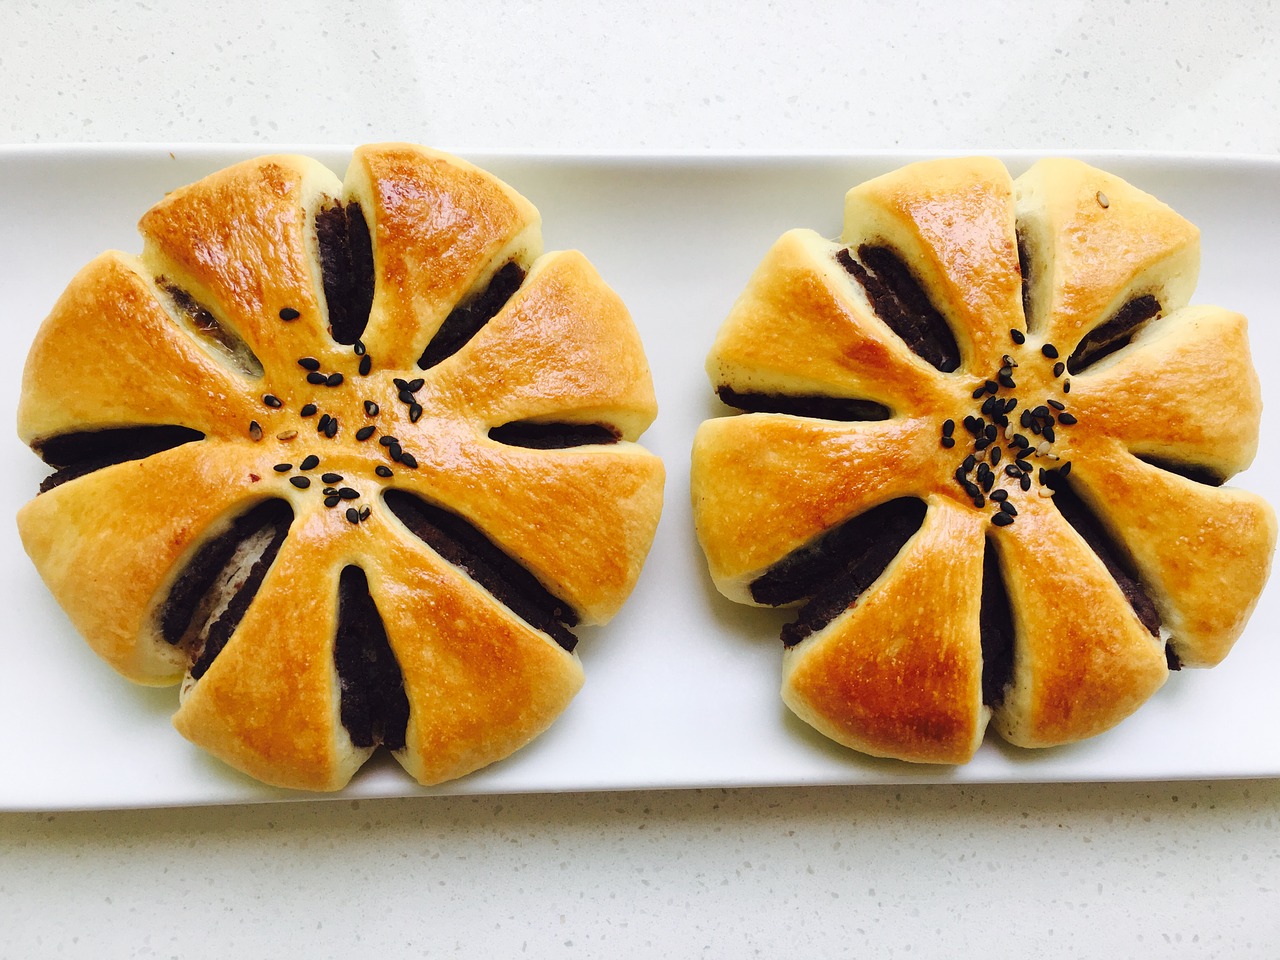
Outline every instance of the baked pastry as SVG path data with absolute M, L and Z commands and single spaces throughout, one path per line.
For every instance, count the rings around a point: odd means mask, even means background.
M 95 651 L 127 678 L 146 684 L 184 683 L 174 724 L 183 735 L 231 765 L 271 784 L 315 790 L 340 789 L 380 743 L 424 785 L 455 778 L 508 755 L 548 727 L 583 683 L 571 626 L 608 621 L 631 591 L 652 540 L 661 506 L 663 465 L 635 442 L 657 413 L 643 346 L 624 305 L 579 252 L 542 253 L 536 208 L 507 185 L 461 160 L 417 146 L 388 144 L 357 149 L 343 183 L 319 163 L 301 156 L 272 156 L 240 163 L 166 196 L 142 217 L 143 254 L 104 253 L 78 273 L 41 328 L 27 360 L 18 417 L 19 433 L 56 471 L 17 516 L 23 543 L 44 581 Z
M 1168 207 L 1115 177 L 1074 160 L 1042 160 L 1016 180 L 991 158 L 919 162 L 856 187 L 846 197 L 844 235 L 835 243 L 806 230 L 789 231 L 770 250 L 718 333 L 706 367 L 724 402 L 747 413 L 706 421 L 697 432 L 692 455 L 692 498 L 697 529 L 716 587 L 733 600 L 763 605 L 804 604 L 784 631 L 783 700 L 823 734 L 864 753 L 921 762 L 962 763 L 974 755 L 989 720 L 1010 743 L 1037 748 L 1097 735 L 1126 717 L 1164 683 L 1171 668 L 1216 665 L 1240 634 L 1268 576 L 1277 531 L 1273 511 L 1259 496 L 1220 484 L 1250 463 L 1256 449 L 1261 401 L 1242 316 L 1214 307 L 1187 306 L 1198 273 L 1199 232 Z

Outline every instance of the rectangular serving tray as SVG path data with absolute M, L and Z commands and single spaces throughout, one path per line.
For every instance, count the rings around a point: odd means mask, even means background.
M 869 759 L 832 744 L 790 715 L 778 697 L 783 613 L 735 606 L 713 590 L 692 530 L 688 486 L 689 446 L 698 423 L 721 412 L 702 366 L 717 327 L 769 245 L 785 230 L 800 225 L 837 237 L 847 188 L 921 156 L 896 155 L 711 157 L 525 156 L 463 153 L 528 196 L 542 211 L 547 249 L 581 248 L 629 305 L 647 348 L 662 412 L 642 442 L 664 458 L 668 473 L 665 510 L 645 572 L 623 612 L 607 626 L 580 631 L 587 685 L 549 732 L 513 757 L 458 782 L 427 791 L 414 784 L 385 752 L 374 757 L 340 797 L 820 784 L 1081 781 L 1280 776 L 1280 652 L 1276 584 L 1272 582 L 1231 657 L 1212 671 L 1181 671 L 1134 717 L 1106 735 L 1069 747 L 1033 752 L 1008 748 L 992 733 L 971 764 L 957 769 Z M 252 146 L 0 147 L 0 172 L 12 198 L 0 225 L 0 280 L 10 341 L 0 380 L 4 502 L 10 518 L 0 525 L 0 610 L 0 810 L 55 810 L 252 802 L 313 796 L 263 787 L 202 754 L 170 728 L 177 688 L 145 689 L 119 678 L 88 650 L 44 587 L 21 547 L 12 517 L 47 471 L 13 434 L 24 357 L 38 325 L 75 271 L 104 248 L 141 249 L 134 224 L 167 191 L 243 158 L 274 151 Z M 1267 406 L 1258 460 L 1233 482 L 1280 502 L 1276 465 L 1280 346 L 1275 279 L 1280 251 L 1280 160 L 1269 158 L 1080 154 L 1166 201 L 1202 229 L 1203 261 L 1195 302 L 1219 304 L 1247 314 Z M 350 150 L 331 147 L 295 147 L 343 173 Z M 1024 154 L 1003 156 L 1015 176 L 1037 158 Z

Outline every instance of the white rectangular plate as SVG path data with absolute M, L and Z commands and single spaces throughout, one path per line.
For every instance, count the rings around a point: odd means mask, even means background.
M 550 731 L 515 757 L 432 793 L 489 793 L 753 785 L 1117 780 L 1280 776 L 1280 653 L 1276 588 L 1272 583 L 1233 654 L 1218 669 L 1176 673 L 1152 701 L 1117 729 L 1086 743 L 1037 753 L 1010 749 L 991 736 L 970 765 L 955 769 L 872 760 L 835 746 L 789 715 L 778 697 L 782 613 L 738 607 L 720 597 L 710 584 L 691 526 L 687 476 L 690 442 L 699 421 L 720 412 L 702 366 L 717 327 L 767 248 L 787 228 L 805 225 L 831 237 L 840 234 L 843 195 L 850 186 L 916 158 L 884 154 L 853 157 L 677 158 L 467 156 L 513 184 L 542 210 L 547 249 L 579 247 L 626 300 L 645 341 L 662 412 L 642 442 L 664 458 L 668 472 L 665 512 L 642 579 L 622 613 L 607 627 L 581 631 L 587 686 Z M 169 727 L 177 690 L 137 688 L 114 674 L 80 640 L 27 561 L 11 519 L 0 526 L 0 611 L 0 808 L 9 810 L 132 807 L 257 801 L 306 796 L 262 787 L 202 754 Z M 4 500 L 9 516 L 34 493 L 45 470 L 12 433 L 23 362 L 38 324 L 77 269 L 104 248 L 140 249 L 134 223 L 166 191 L 264 150 L 250 147 L 0 149 L 0 170 L 11 197 L 0 223 L 0 280 L 11 347 L 5 352 L 0 413 Z M 1166 201 L 1202 229 L 1203 265 L 1196 302 L 1217 303 L 1251 316 L 1253 347 L 1268 404 L 1258 462 L 1235 482 L 1278 501 L 1276 420 L 1280 334 L 1276 327 L 1275 258 L 1280 246 L 1280 164 L 1271 160 L 1104 155 L 1087 157 Z M 424 794 L 386 755 L 378 755 L 342 794 L 348 798 Z M 342 174 L 350 151 L 303 148 Z M 1005 157 L 1015 176 L 1036 158 Z

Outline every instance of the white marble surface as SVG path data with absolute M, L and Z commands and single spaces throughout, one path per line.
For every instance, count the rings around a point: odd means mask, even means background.
M 1202 783 L 708 791 L 305 803 L 167 811 L 0 815 L 0 957 L 495 955 L 725 956 L 1274 957 L 1280 954 L 1280 781 Z M 1279 154 L 1280 145 L 1280 7 L 1273 2 L 973 4 L 962 22 L 947 3 L 544 4 L 535 2 L 190 4 L 8 0 L 0 10 L 0 142 L 355 142 L 382 138 L 415 139 L 458 151 L 735 152 L 1082 148 Z

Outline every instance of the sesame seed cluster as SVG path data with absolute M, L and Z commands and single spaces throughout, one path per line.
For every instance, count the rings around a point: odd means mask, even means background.
M 1054 449 L 1058 430 L 1078 423 L 1063 401 L 1050 396 L 1041 404 L 1029 408 L 1024 406 L 1015 422 L 1012 417 L 1019 405 L 1014 374 L 1020 363 L 1007 353 L 994 379 L 988 379 L 972 391 L 971 399 L 982 402 L 977 412 L 960 421 L 971 440 L 966 444 L 967 454 L 954 473 L 955 481 L 978 510 L 992 504 L 996 507 L 989 519 L 997 527 L 1010 526 L 1019 514 L 1006 485 L 997 486 L 1004 476 L 1009 486 L 1029 493 L 1034 487 L 1040 497 L 1052 497 L 1060 481 L 1071 473 L 1071 461 L 1062 459 Z M 1065 395 L 1070 393 L 1070 379 L 1064 376 L 1067 368 L 1054 344 L 1045 343 L 1040 350 L 1042 361 L 1052 364 L 1051 375 Z M 941 425 L 940 444 L 945 450 L 957 447 L 955 419 L 947 418 Z M 1026 343 L 1025 333 L 1015 328 L 1010 330 L 1010 339 L 1019 347 Z

